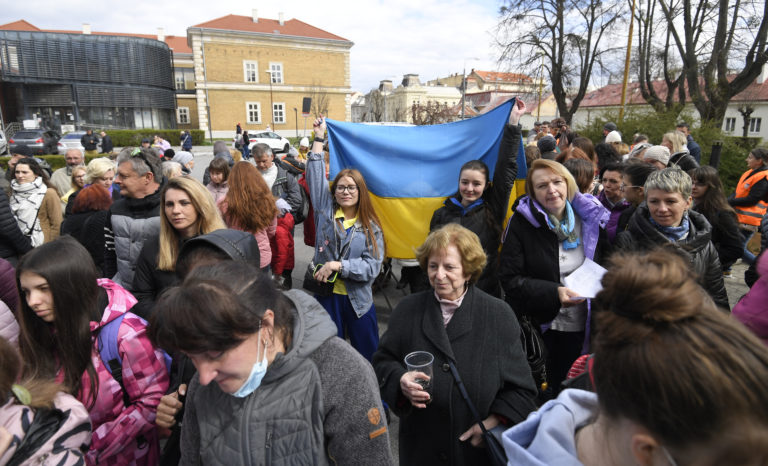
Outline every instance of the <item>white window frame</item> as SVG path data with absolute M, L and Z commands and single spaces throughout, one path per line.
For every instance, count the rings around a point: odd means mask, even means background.
M 243 60 L 243 72 L 244 82 L 249 83 L 259 83 L 259 74 L 258 61 L 252 60 Z M 254 79 L 248 79 L 252 77 Z
M 761 117 L 756 117 L 758 118 L 750 118 L 749 131 L 751 133 L 759 133 L 761 129 Z
M 189 107 L 178 107 L 177 110 L 177 123 L 180 124 L 190 124 L 190 118 Z
M 269 67 L 270 77 L 272 84 L 281 84 L 284 82 L 283 69 L 283 64 L 279 62 L 270 62 Z
M 286 106 L 284 102 L 274 102 L 272 107 L 273 113 L 273 120 L 275 125 L 280 124 L 286 124 Z M 279 105 L 280 109 L 277 108 Z M 280 116 L 278 112 L 280 112 Z
M 247 124 L 260 124 L 262 115 L 260 107 L 260 102 L 245 102 L 246 118 Z M 251 120 L 251 110 L 252 112 L 251 106 L 255 106 L 255 109 L 257 113 L 258 120 Z
M 185 90 L 186 82 L 185 83 L 185 78 L 183 72 L 179 75 L 175 75 L 174 78 L 175 86 L 175 90 Z
M 734 117 L 729 117 L 725 119 L 725 131 L 728 132 L 734 132 L 735 130 L 736 118 Z

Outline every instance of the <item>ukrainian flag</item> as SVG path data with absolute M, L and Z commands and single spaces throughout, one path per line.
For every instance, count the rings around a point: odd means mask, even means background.
M 471 119 L 433 126 L 381 126 L 327 120 L 330 152 L 330 176 L 332 180 L 342 168 L 355 168 L 361 172 L 367 184 L 376 213 L 381 221 L 389 257 L 404 259 L 415 257 L 414 249 L 421 245 L 429 232 L 429 224 L 434 211 L 440 207 L 445 198 L 457 192 L 460 167 L 469 160 L 480 159 L 492 170 L 495 166 L 503 131 L 514 103 L 513 99 L 485 114 Z M 518 179 L 525 179 L 526 173 L 525 157 L 522 142 L 518 157 Z M 510 197 L 514 200 L 517 190 L 513 189 Z

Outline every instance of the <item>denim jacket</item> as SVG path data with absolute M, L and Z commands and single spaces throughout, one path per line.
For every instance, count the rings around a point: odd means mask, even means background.
M 344 281 L 350 301 L 358 317 L 368 312 L 373 304 L 372 285 L 380 270 L 383 258 L 384 245 L 383 234 L 379 226 L 372 224 L 377 245 L 378 255 L 374 256 L 372 248 L 367 242 L 366 230 L 359 220 L 353 225 L 348 234 L 339 221 L 334 218 L 335 214 L 333 196 L 329 189 L 329 183 L 325 176 L 325 165 L 322 154 L 309 152 L 306 177 L 314 212 L 314 219 L 316 228 L 314 264 L 323 264 L 329 261 L 340 260 L 342 264 L 341 277 Z M 339 250 L 344 250 L 344 257 L 339 258 Z

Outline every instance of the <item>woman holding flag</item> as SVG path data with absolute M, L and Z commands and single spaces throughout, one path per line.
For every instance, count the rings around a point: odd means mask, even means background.
M 478 288 L 496 297 L 501 297 L 501 290 L 498 279 L 498 252 L 501 230 L 507 209 L 510 193 L 515 181 L 518 169 L 517 156 L 521 146 L 521 127 L 518 122 L 526 110 L 526 104 L 517 97 L 509 115 L 509 122 L 504 131 L 493 177 L 493 182 L 489 183 L 489 170 L 486 164 L 479 160 L 468 161 L 461 167 L 457 193 L 445 200 L 444 205 L 435 211 L 430 222 L 430 231 L 434 231 L 449 223 L 457 223 L 477 234 L 488 259 L 487 264 L 477 283 Z
M 320 283 L 334 283 L 328 297 L 316 294 L 316 298 L 328 312 L 337 326 L 339 338 L 344 339 L 347 334 L 353 347 L 370 361 L 379 341 L 378 326 L 373 302 L 372 285 L 380 270 L 385 254 L 384 240 L 380 222 L 373 208 L 365 181 L 359 171 L 354 169 L 343 169 L 336 176 L 329 189 L 323 154 L 323 147 L 326 125 L 324 117 L 314 120 L 314 141 L 307 161 L 306 178 L 314 210 L 315 233 L 315 251 L 313 259 L 313 278 Z

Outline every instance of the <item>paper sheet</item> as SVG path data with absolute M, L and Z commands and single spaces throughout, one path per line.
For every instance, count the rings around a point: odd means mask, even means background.
M 588 258 L 585 258 L 583 264 L 563 279 L 565 286 L 570 289 L 578 293 L 579 297 L 588 298 L 595 298 L 598 292 L 602 290 L 601 279 L 607 270 Z

